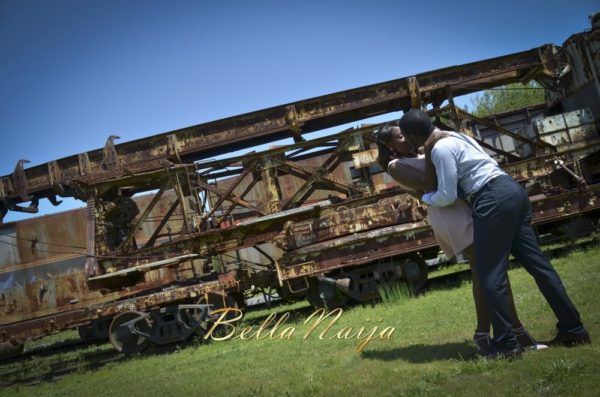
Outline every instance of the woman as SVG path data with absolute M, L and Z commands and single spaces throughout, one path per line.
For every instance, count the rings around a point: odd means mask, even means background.
M 397 125 L 389 123 L 380 129 L 377 135 L 379 153 L 378 162 L 400 185 L 405 191 L 419 199 L 426 190 L 425 173 L 425 157 L 413 152 L 411 147 L 405 139 Z M 451 258 L 462 252 L 465 257 L 469 262 L 471 270 L 474 273 L 475 261 L 475 255 L 473 243 L 473 224 L 470 207 L 463 200 L 458 200 L 453 204 L 446 207 L 428 207 L 428 217 L 435 236 L 446 257 Z M 473 276 L 473 293 L 476 311 L 477 323 L 474 338 L 479 354 L 486 355 L 492 347 L 490 335 L 490 318 L 484 303 L 483 292 L 477 278 Z M 518 317 L 509 283 L 508 287 L 511 313 L 512 330 L 522 347 L 536 350 L 540 350 L 548 347 L 537 343 L 524 327 Z

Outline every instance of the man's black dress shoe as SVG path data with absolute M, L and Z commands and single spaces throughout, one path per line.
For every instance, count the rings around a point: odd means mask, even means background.
M 568 333 L 558 332 L 554 338 L 547 342 L 542 342 L 550 346 L 561 346 L 572 347 L 578 345 L 591 344 L 591 339 L 587 331 L 584 330 L 582 333 L 572 334 L 574 333 Z

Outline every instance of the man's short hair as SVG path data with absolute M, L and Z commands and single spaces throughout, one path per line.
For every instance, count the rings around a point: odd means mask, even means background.
M 426 112 L 418 109 L 411 109 L 402 116 L 399 123 L 401 129 L 404 134 L 416 137 L 420 137 L 426 139 L 433 132 L 435 128 Z

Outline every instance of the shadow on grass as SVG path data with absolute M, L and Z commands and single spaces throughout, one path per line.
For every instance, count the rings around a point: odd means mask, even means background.
M 253 316 L 248 319 L 247 314 L 252 315 L 252 310 L 246 311 L 244 313 L 243 323 L 246 325 L 258 325 L 264 321 L 268 316 L 274 313 L 278 313 L 278 318 L 282 313 L 286 312 L 290 314 L 290 322 L 303 320 L 316 310 L 311 306 L 307 306 L 298 308 L 287 308 L 285 303 L 277 306 L 272 306 L 269 313 L 266 313 L 259 316 Z
M 585 251 L 599 247 L 599 242 L 595 239 L 587 241 L 574 241 L 566 239 L 562 242 L 566 245 L 560 247 L 546 248 L 542 244 L 542 250 L 546 256 L 550 260 L 559 258 L 565 256 L 574 252 L 575 251 Z
M 451 289 L 460 287 L 466 281 L 471 281 L 473 276 L 470 269 L 469 269 L 451 273 L 441 276 L 433 277 L 428 280 L 426 285 L 422 292 L 437 290 Z
M 370 350 L 361 352 L 361 357 L 367 359 L 386 361 L 402 360 L 413 363 L 426 363 L 434 361 L 455 360 L 473 360 L 478 358 L 475 347 L 469 342 L 465 341 L 460 343 L 456 342 L 437 345 L 428 345 L 422 344 L 414 345 L 388 350 Z
M 426 287 L 421 292 L 440 290 L 452 289 L 461 287 L 464 282 L 471 281 L 473 276 L 470 270 L 468 269 L 456 272 L 430 278 L 427 283 Z M 551 248 L 549 249 L 542 246 L 542 250 L 547 258 L 551 261 L 568 255 L 577 251 L 585 251 L 596 248 L 600 245 L 597 240 L 591 240 L 589 241 L 583 241 L 567 243 L 564 246 Z M 518 269 L 523 267 L 521 263 L 513 258 L 510 262 L 509 269 Z

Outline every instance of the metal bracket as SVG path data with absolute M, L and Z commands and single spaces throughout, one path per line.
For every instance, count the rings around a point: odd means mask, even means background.
M 18 161 L 13 174 L 13 186 L 15 194 L 19 196 L 23 201 L 28 201 L 32 199 L 32 197 L 28 195 L 28 185 L 27 178 L 24 171 L 23 164 L 31 162 L 28 160 L 22 159 Z
M 176 159 L 178 163 L 182 163 L 179 152 L 177 136 L 174 134 L 170 134 L 166 136 L 168 141 L 167 144 L 168 150 L 168 154 Z
M 7 195 L 6 194 L 4 187 L 4 182 L 5 178 L 0 178 L 0 200 L 5 199 Z M 10 183 L 9 181 L 6 182 Z
M 96 247 L 95 240 L 96 216 L 96 207 L 94 198 L 87 200 L 86 219 L 87 217 L 86 239 L 86 249 L 85 272 L 88 278 L 98 274 L 98 263 L 95 254 Z
M 301 134 L 301 130 L 299 120 L 298 122 L 298 117 L 295 106 L 291 105 L 286 107 L 286 113 L 285 118 L 287 122 L 290 126 L 290 130 L 295 143 L 297 143 L 305 141 Z
M 46 197 L 51 203 L 53 206 L 57 206 L 61 204 L 62 202 L 62 200 L 58 200 L 56 196 L 56 194 L 49 193 Z
M 29 160 L 21 159 L 16 164 L 13 174 L 12 181 L 8 178 L 0 179 L 0 197 L 2 204 L 0 211 L 0 222 L 9 210 L 18 212 L 31 213 L 37 213 L 38 211 L 39 198 L 28 195 L 28 184 L 27 177 L 24 170 L 23 165 L 30 162 Z M 9 186 L 7 187 L 17 196 L 21 199 L 21 202 L 31 201 L 31 203 L 26 207 L 17 206 L 17 200 L 13 198 L 9 198 L 7 193 L 4 189 L 4 179 Z
M 455 124 L 455 130 L 457 131 L 461 131 L 465 132 L 462 129 L 462 123 L 454 101 L 453 91 L 451 85 L 447 85 L 446 88 L 447 99 L 449 104 L 450 111 L 452 116 L 452 120 Z
M 6 207 L 4 202 L 0 201 L 0 226 L 1 224 L 2 226 L 4 217 L 6 216 L 8 212 L 8 208 Z
M 61 174 L 60 169 L 56 161 L 52 161 L 47 163 L 48 169 L 48 174 L 50 185 L 57 185 L 61 179 Z
M 27 213 L 37 213 L 38 211 L 39 198 L 33 197 L 31 198 L 31 202 L 28 207 L 23 207 L 19 206 L 11 200 L 8 201 L 8 209 L 12 211 Z
M 114 139 L 120 139 L 120 137 L 115 135 L 110 135 L 107 140 L 103 149 L 103 163 L 102 161 L 103 168 L 108 170 L 116 168 L 118 165 L 118 156 L 114 144 Z
M 412 76 L 407 78 L 407 83 L 410 96 L 411 100 L 411 108 L 416 109 L 421 109 L 421 94 L 416 76 Z
M 310 288 L 310 285 L 306 276 L 301 279 L 305 282 L 306 287 L 300 288 L 296 290 L 292 288 L 291 281 L 292 280 L 286 280 L 287 286 L 289 291 L 293 294 L 301 292 L 306 291 Z
M 61 183 L 62 181 L 62 176 L 60 168 L 56 161 L 48 162 L 48 174 L 49 182 L 55 192 L 62 196 L 66 196 L 66 192 L 65 189 Z M 57 205 L 52 200 L 49 195 L 48 197 L 53 204 L 53 205 Z
M 4 190 L 4 181 L 3 183 L 4 178 L 0 178 L 0 226 L 3 222 L 4 218 L 8 212 L 8 206 L 6 198 L 6 194 Z
M 578 175 L 568 167 L 565 165 L 563 160 L 559 158 L 558 158 L 554 160 L 554 163 L 557 167 L 562 169 L 570 175 L 576 181 L 578 185 L 581 190 L 587 190 L 588 186 L 586 180 L 582 177 Z
M 86 175 L 90 173 L 90 164 L 89 157 L 87 152 L 83 152 L 85 153 L 81 153 L 78 155 L 79 171 L 80 175 L 82 176 Z

